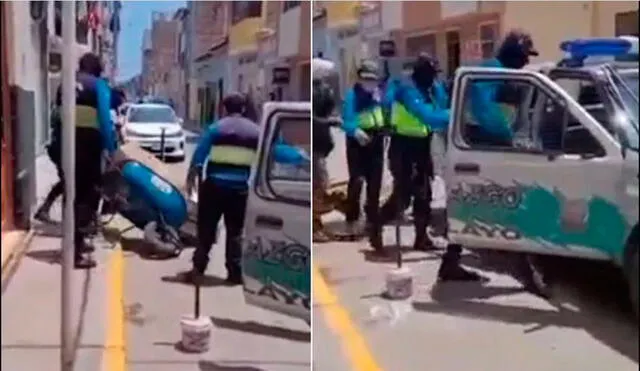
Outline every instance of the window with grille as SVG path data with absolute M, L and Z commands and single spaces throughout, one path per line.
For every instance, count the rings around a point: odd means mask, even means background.
M 492 58 L 495 50 L 497 39 L 498 41 L 498 24 L 494 23 L 487 24 L 481 25 L 480 24 L 479 31 L 482 54 L 483 59 Z
M 262 12 L 262 1 L 235 1 L 231 3 L 232 23 L 234 25 L 247 18 L 260 17 Z
M 437 47 L 436 34 L 433 33 L 411 37 L 406 39 L 406 53 L 408 57 L 417 57 L 421 52 L 425 52 L 433 56 L 437 56 Z

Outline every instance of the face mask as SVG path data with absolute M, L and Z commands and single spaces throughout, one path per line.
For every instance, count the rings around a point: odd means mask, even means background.
M 374 93 L 377 88 L 377 83 L 374 81 L 364 81 L 360 82 L 360 84 L 363 89 L 364 90 L 370 93 Z

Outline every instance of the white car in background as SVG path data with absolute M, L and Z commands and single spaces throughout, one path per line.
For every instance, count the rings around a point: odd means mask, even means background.
M 185 135 L 182 125 L 182 119 L 176 116 L 175 112 L 169 105 L 161 104 L 142 103 L 144 104 L 133 104 L 128 107 L 124 120 L 123 131 L 124 140 L 127 142 L 135 142 L 142 148 L 158 156 L 174 160 L 183 161 L 185 157 Z M 162 134 L 164 130 L 164 153 L 162 150 Z

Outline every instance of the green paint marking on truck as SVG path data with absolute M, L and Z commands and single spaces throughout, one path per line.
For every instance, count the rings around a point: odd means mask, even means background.
M 585 200 L 569 200 L 557 189 L 551 191 L 538 185 L 526 185 L 515 183 L 506 187 L 495 184 L 470 185 L 469 191 L 453 190 L 450 200 L 451 217 L 466 223 L 479 222 L 516 230 L 525 238 L 565 247 L 569 245 L 577 245 L 599 250 L 613 256 L 619 254 L 624 245 L 631 226 L 615 204 L 603 198 L 595 196 Z
M 245 273 L 255 278 L 265 284 L 269 282 L 273 282 L 289 290 L 300 293 L 308 297 L 310 294 L 311 283 L 310 285 L 310 270 L 301 270 L 303 271 L 289 269 L 283 264 L 276 264 L 268 262 L 264 260 L 256 259 L 245 259 L 243 268 Z

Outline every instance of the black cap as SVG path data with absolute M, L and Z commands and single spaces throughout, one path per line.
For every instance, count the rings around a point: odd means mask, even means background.
M 538 56 L 539 54 L 535 48 L 530 34 L 522 30 L 516 29 L 510 31 L 505 37 L 505 43 L 513 43 L 518 45 L 521 49 L 524 54 L 528 56 Z
M 365 80 L 378 80 L 379 77 L 377 64 L 374 61 L 366 60 L 361 62 L 360 66 L 357 71 L 358 78 Z
M 431 70 L 435 72 L 441 72 L 439 61 L 428 53 L 422 51 L 417 57 L 414 65 L 414 69 L 427 69 Z
M 103 70 L 102 63 L 100 59 L 96 54 L 92 53 L 86 53 L 80 58 L 78 67 L 80 72 L 87 73 L 97 77 L 101 76 Z
M 224 97 L 222 102 L 225 109 L 228 114 L 240 114 L 244 112 L 246 108 L 247 100 L 244 94 L 237 92 L 232 92 Z

